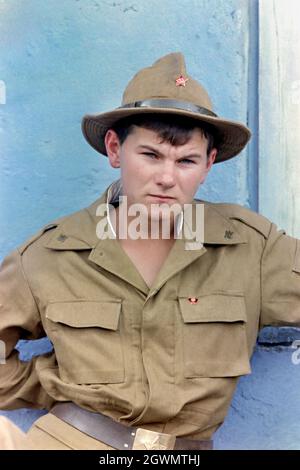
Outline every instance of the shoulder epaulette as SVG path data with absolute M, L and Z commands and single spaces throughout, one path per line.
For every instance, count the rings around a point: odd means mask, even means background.
M 243 223 L 252 228 L 261 234 L 266 238 L 268 238 L 270 231 L 271 226 L 271 222 L 265 217 L 247 208 L 237 204 L 220 204 L 220 205 L 228 207 L 227 214 L 228 217 L 233 220 L 238 220 Z
M 209 203 L 207 204 L 212 204 L 215 210 L 219 211 L 223 216 L 229 219 L 233 220 L 237 220 L 252 228 L 261 234 L 266 238 L 268 238 L 270 232 L 271 224 L 270 220 L 263 216 L 245 207 L 238 204 L 228 203 Z M 207 203 L 207 201 L 203 201 L 201 202 Z
M 40 238 L 43 234 L 49 230 L 56 228 L 61 222 L 61 221 L 65 219 L 65 217 L 62 217 L 50 223 L 49 223 L 43 227 L 31 237 L 28 239 L 22 244 L 17 248 L 20 254 L 22 255 L 27 248 L 33 243 Z

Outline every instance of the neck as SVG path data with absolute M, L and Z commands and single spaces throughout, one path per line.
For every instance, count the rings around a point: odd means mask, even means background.
M 169 221 L 160 219 L 156 220 L 152 219 L 146 214 L 140 214 L 137 216 L 131 216 L 123 210 L 122 204 L 115 209 L 115 217 L 111 217 L 113 226 L 116 233 L 117 239 L 123 239 L 135 241 L 154 242 L 152 243 L 163 242 L 168 245 L 174 238 L 174 220 Z

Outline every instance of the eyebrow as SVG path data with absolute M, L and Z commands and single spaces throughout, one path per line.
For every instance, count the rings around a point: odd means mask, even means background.
M 155 149 L 155 148 L 148 145 L 140 145 L 136 148 L 144 149 L 148 150 L 161 156 L 164 156 L 158 151 L 160 150 Z M 204 157 L 200 154 L 196 154 L 194 153 L 192 154 L 186 155 L 182 157 L 180 157 L 180 159 L 195 158 L 196 158 L 200 159 Z

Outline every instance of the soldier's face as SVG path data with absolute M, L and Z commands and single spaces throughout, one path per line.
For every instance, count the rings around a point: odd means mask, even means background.
M 204 181 L 211 168 L 218 150 L 213 149 L 207 157 L 207 139 L 195 128 L 190 139 L 186 144 L 176 147 L 167 142 L 163 142 L 154 131 L 135 126 L 121 146 L 117 135 L 113 130 L 109 130 L 106 135 L 106 147 L 111 166 L 120 167 L 123 191 L 123 195 L 127 195 L 127 204 L 140 203 L 146 205 L 164 203 L 170 204 L 179 203 L 183 208 L 183 204 L 191 203 L 198 188 Z M 165 200 L 158 196 L 166 196 Z

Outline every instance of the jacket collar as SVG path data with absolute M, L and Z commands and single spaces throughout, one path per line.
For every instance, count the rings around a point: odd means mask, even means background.
M 190 233 L 191 227 L 184 216 L 181 237 L 176 240 L 167 258 L 150 289 L 141 275 L 116 238 L 98 239 L 96 231 L 97 224 L 107 215 L 97 216 L 97 210 L 100 204 L 113 203 L 118 193 L 113 183 L 102 195 L 99 199 L 87 208 L 76 213 L 64 219 L 53 232 L 44 246 L 50 249 L 59 250 L 90 250 L 89 261 L 114 274 L 137 288 L 149 297 L 155 294 L 167 280 L 193 262 L 207 251 L 206 247 L 210 244 L 225 245 L 231 245 L 245 242 L 229 218 L 225 217 L 210 204 L 202 201 L 194 200 L 193 205 L 204 203 L 204 246 L 194 239 L 190 239 Z M 195 211 L 192 210 L 192 227 L 195 227 Z
M 51 249 L 60 250 L 78 250 L 93 249 L 102 241 L 98 237 L 96 231 L 97 224 L 105 217 L 108 225 L 112 239 L 116 239 L 109 214 L 109 204 L 116 204 L 121 193 L 121 184 L 120 179 L 113 182 L 96 201 L 86 208 L 66 217 L 57 226 L 44 246 Z M 242 243 L 247 243 L 246 239 L 239 233 L 236 227 L 229 218 L 222 215 L 213 204 L 205 201 L 194 199 L 192 204 L 193 208 L 192 215 L 190 219 L 183 217 L 183 213 L 179 214 L 176 223 L 176 228 L 179 240 L 181 239 L 186 243 L 192 243 L 192 247 L 184 249 L 197 249 L 196 243 L 196 238 L 191 238 L 192 227 L 195 227 L 195 221 L 196 213 L 195 206 L 202 203 L 204 210 L 204 245 L 214 244 L 221 245 L 230 245 Z M 101 204 L 106 204 L 107 215 L 97 215 L 97 209 Z M 202 243 L 199 247 L 201 250 Z

